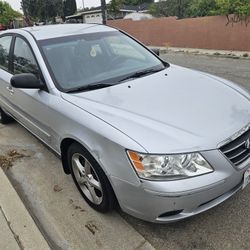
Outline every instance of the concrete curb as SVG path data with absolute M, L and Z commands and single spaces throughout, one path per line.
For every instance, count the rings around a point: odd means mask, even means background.
M 2 218 L 0 209 L 0 223 L 5 220 L 5 226 L 11 225 L 8 231 L 13 235 L 8 238 L 18 246 L 13 236 L 18 236 L 25 250 L 34 249 L 40 250 L 52 248 L 53 249 L 106 249 L 151 250 L 155 249 L 148 241 L 115 211 L 105 214 L 101 214 L 95 211 L 87 205 L 76 188 L 71 177 L 64 174 L 62 170 L 61 161 L 23 128 L 17 124 L 13 123 L 8 126 L 0 126 L 0 132 L 1 142 L 0 153 L 4 156 L 10 150 L 15 150 L 28 156 L 15 162 L 12 167 L 4 172 L 0 167 L 0 205 L 3 209 L 6 219 Z M 15 250 L 15 248 L 7 248 L 2 245 L 2 240 L 6 234 L 0 227 L 0 250 Z M 63 189 L 59 192 L 54 190 L 55 185 L 59 185 Z M 11 185 L 15 186 L 15 191 Z M 25 209 L 24 204 L 28 210 Z
M 2 169 L 0 167 L 0 208 L 2 216 L 2 221 L 4 221 L 3 216 L 7 224 L 0 227 L 9 228 L 9 232 L 11 232 L 13 237 L 11 240 L 10 233 L 6 232 L 2 235 L 0 235 L 0 243 L 0 247 L 5 241 L 12 241 L 13 246 L 13 238 L 14 238 L 16 242 L 19 249 L 29 249 L 46 250 L 51 249 L 39 230 L 35 223 L 26 209 L 23 203 L 12 186 Z M 7 237 L 4 235 L 8 235 L 8 239 L 1 237 Z
M 228 58 L 235 59 L 250 60 L 250 51 L 236 51 L 218 50 L 202 49 L 188 48 L 184 48 L 168 47 L 164 47 L 150 46 L 151 48 L 155 48 L 159 49 L 161 54 L 166 54 L 170 52 L 177 53 L 182 53 L 196 55 L 203 55 L 215 57 Z

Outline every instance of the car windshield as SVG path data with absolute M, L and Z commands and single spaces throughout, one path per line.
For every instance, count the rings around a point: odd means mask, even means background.
M 162 61 L 138 43 L 129 37 L 118 31 L 103 32 L 49 39 L 40 41 L 40 45 L 52 75 L 58 87 L 65 92 L 72 92 L 75 90 L 82 90 L 90 85 L 94 90 L 93 86 L 105 87 L 116 84 L 125 80 L 132 78 L 140 77 L 144 75 L 156 72 L 162 70 L 166 67 Z

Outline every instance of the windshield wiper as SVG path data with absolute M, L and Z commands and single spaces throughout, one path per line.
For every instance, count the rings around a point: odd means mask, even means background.
M 164 68 L 159 69 L 159 68 L 157 69 L 149 69 L 136 72 L 126 77 L 121 79 L 119 82 L 122 82 L 130 79 L 139 78 L 143 76 L 159 72 L 160 71 L 164 70 Z
M 66 93 L 71 93 L 84 91 L 93 90 L 109 87 L 114 85 L 115 84 L 103 83 L 96 83 L 94 84 L 89 84 L 85 86 L 77 87 L 66 91 Z

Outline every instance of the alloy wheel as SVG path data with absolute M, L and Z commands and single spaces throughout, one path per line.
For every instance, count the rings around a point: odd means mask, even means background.
M 91 202 L 97 205 L 101 204 L 101 203 L 103 199 L 103 192 L 102 188 L 101 183 L 96 172 L 93 167 L 90 163 L 82 154 L 76 153 L 72 156 L 72 165 L 73 173 L 75 177 L 77 183 L 84 194 Z

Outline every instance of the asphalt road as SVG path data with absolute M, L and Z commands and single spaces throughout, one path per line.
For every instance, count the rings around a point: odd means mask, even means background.
M 157 249 L 190 250 L 196 249 L 203 250 L 207 249 L 230 250 L 250 250 L 250 187 L 247 187 L 246 189 L 238 193 L 224 203 L 204 213 L 183 221 L 172 224 L 161 225 L 144 222 L 123 214 L 121 215 L 139 232 Z M 180 53 L 169 53 L 162 56 L 163 59 L 171 63 L 211 73 L 235 82 L 245 87 L 250 91 L 250 60 L 229 59 L 207 56 L 195 55 L 191 55 Z
M 161 56 L 163 59 L 173 64 L 176 64 L 181 66 L 190 68 L 195 69 L 206 72 L 219 76 L 232 81 L 241 85 L 248 89 L 250 91 L 250 59 L 234 59 L 218 57 L 213 56 L 197 55 L 178 53 L 168 53 Z
M 0 127 L 0 153 L 2 154 L 9 149 L 15 149 L 28 156 L 17 161 L 7 172 L 10 179 L 26 204 L 41 229 L 56 249 L 144 249 L 142 239 L 114 212 L 107 215 L 100 215 L 88 207 L 78 193 L 70 177 L 64 175 L 59 160 L 22 127 L 15 123 L 8 126 Z M 178 223 L 161 225 L 144 222 L 122 213 L 122 217 L 157 249 L 189 250 L 194 249 L 215 249 L 246 250 L 250 249 L 250 186 L 219 206 L 207 212 Z M 237 60 L 212 57 L 170 53 L 163 56 L 169 62 L 215 74 L 234 81 L 243 85 L 250 90 L 250 60 Z

